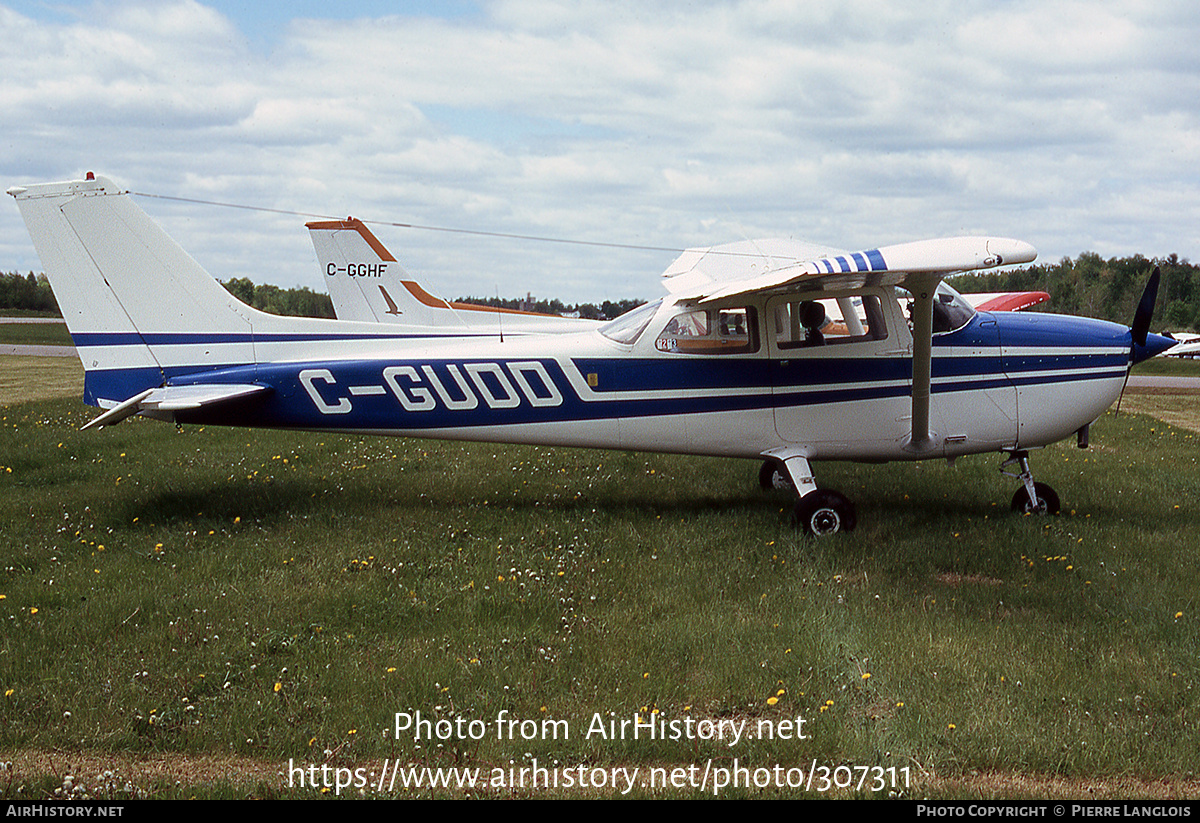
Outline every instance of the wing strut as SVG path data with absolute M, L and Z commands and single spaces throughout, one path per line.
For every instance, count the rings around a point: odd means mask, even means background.
M 909 277 L 907 286 L 914 299 L 912 311 L 913 328 L 912 332 L 913 344 L 911 396 L 912 400 L 911 421 L 912 429 L 908 448 L 914 451 L 923 451 L 934 447 L 929 428 L 930 410 L 933 303 L 940 277 L 935 276 Z

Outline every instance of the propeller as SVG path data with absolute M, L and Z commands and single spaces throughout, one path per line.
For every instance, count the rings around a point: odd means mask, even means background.
M 1132 343 L 1137 346 L 1145 346 L 1158 290 L 1160 278 L 1160 269 L 1155 267 L 1139 301 L 1131 328 L 1132 338 Z
M 1160 279 L 1160 269 L 1156 266 L 1149 279 L 1137 306 L 1131 327 L 1130 364 L 1126 371 L 1125 377 L 1116 407 L 1115 414 L 1119 415 L 1120 407 L 1132 367 L 1137 360 L 1137 347 L 1146 347 L 1149 330 L 1157 295 Z

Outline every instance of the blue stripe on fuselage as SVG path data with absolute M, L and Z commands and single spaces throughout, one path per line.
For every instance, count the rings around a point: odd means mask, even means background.
M 341 360 L 219 368 L 173 367 L 164 374 L 169 385 L 218 384 L 257 384 L 273 387 L 273 393 L 237 408 L 240 424 L 284 427 L 417 430 L 689 414 L 863 401 L 908 396 L 912 360 L 900 353 L 885 357 L 829 357 L 807 348 L 785 361 L 751 356 L 700 357 L 689 355 L 640 359 L 575 358 L 562 365 L 555 359 L 383 360 Z M 1034 321 L 982 314 L 958 332 L 935 336 L 932 367 L 934 395 L 1018 385 L 1120 377 L 1128 361 L 1118 338 L 1129 333 L 1125 328 L 1071 317 L 1061 326 L 1044 317 Z M 154 368 L 87 371 L 85 399 L 121 401 L 146 388 L 163 385 L 164 372 Z M 1007 347 L 1040 345 L 1041 353 L 1000 356 L 995 321 Z M 180 415 L 186 419 L 228 421 L 229 411 L 218 408 Z M 950 347 L 977 352 L 980 356 L 951 358 L 944 353 Z M 571 385 L 589 385 L 589 395 L 580 398 Z M 1091 349 L 1091 353 L 1067 354 L 1069 349 Z

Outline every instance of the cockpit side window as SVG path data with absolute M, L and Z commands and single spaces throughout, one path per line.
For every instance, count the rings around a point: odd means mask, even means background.
M 758 350 L 757 313 L 754 308 L 749 306 L 714 309 L 682 308 L 670 318 L 655 341 L 656 350 L 672 353 L 713 355 L 721 354 L 751 353 Z

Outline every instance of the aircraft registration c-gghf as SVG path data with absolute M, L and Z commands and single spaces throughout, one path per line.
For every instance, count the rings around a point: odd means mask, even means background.
M 1152 276 L 1131 328 L 1098 320 L 1016 312 L 979 312 L 941 281 L 950 274 L 1032 261 L 1037 252 L 1021 241 L 983 237 L 941 238 L 848 253 L 789 240 L 748 241 L 685 251 L 663 274 L 668 295 L 598 327 L 574 333 L 505 333 L 430 317 L 406 324 L 282 317 L 256 311 L 232 297 L 111 181 L 88 174 L 86 180 L 11 187 L 85 367 L 84 401 L 105 410 L 84 428 L 111 425 L 133 414 L 179 422 L 730 456 L 762 460 L 761 482 L 795 489 L 795 518 L 809 532 L 825 534 L 853 529 L 856 511 L 847 497 L 817 485 L 810 465 L 822 460 L 916 460 L 997 451 L 1021 465 L 1013 508 L 1033 512 L 1057 512 L 1057 494 L 1031 476 L 1027 452 L 1076 434 L 1085 445 L 1088 426 L 1119 397 L 1132 364 L 1167 349 L 1174 341 L 1147 333 L 1158 277 Z
M 409 278 L 397 261 L 361 220 L 351 217 L 346 220 L 310 222 L 306 224 L 338 319 L 408 325 L 432 325 L 497 335 L 577 332 L 603 325 L 596 321 L 447 301 L 431 294 L 420 284 Z

